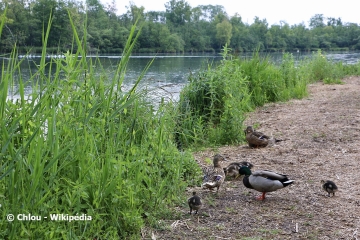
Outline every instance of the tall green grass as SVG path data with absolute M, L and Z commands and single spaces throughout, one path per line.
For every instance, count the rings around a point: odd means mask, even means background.
M 242 127 L 242 123 L 244 119 L 244 113 L 252 109 L 250 102 L 251 97 L 248 87 L 248 79 L 243 73 L 242 69 L 232 60 L 227 60 L 227 55 L 224 50 L 223 59 L 220 65 L 214 68 L 210 64 L 207 70 L 198 73 L 189 77 L 189 82 L 180 93 L 179 110 L 177 123 L 177 141 L 180 143 L 181 147 L 198 146 L 206 145 L 210 142 L 219 145 L 241 140 Z
M 325 55 L 322 54 L 321 50 L 316 51 L 318 52 L 313 53 L 313 56 L 302 61 L 301 66 L 304 69 L 302 70 L 307 72 L 307 76 L 310 82 L 318 81 L 322 81 L 325 83 L 341 83 L 340 79 L 345 76 L 343 69 L 341 67 L 342 63 L 334 63 L 326 59 Z
M 173 130 L 175 126 L 170 107 L 162 103 L 156 112 L 143 92 L 136 89 L 146 70 L 141 74 L 132 88 L 125 92 L 120 89 L 125 76 L 126 66 L 140 30 L 133 27 L 119 65 L 112 79 L 108 79 L 106 71 L 98 77 L 93 70 L 93 63 L 86 58 L 86 38 L 80 39 L 74 27 L 74 53 L 66 53 L 64 59 L 53 60 L 49 63 L 45 62 L 46 43 L 51 25 L 51 19 L 43 36 L 42 58 L 37 70 L 32 77 L 32 93 L 26 98 L 24 90 L 24 82 L 20 73 L 20 63 L 17 58 L 15 45 L 6 68 L 2 65 L 0 88 L 0 140 L 1 144 L 0 163 L 0 200 L 1 206 L 0 239 L 113 239 L 140 238 L 140 233 L 145 224 L 156 225 L 159 219 L 167 217 L 170 207 L 183 200 L 182 194 L 188 184 L 196 184 L 199 179 L 199 168 L 189 152 L 179 152 L 174 143 Z M 50 221 L 49 214 L 87 215 L 92 217 L 92 221 Z M 15 102 L 7 99 L 7 94 L 15 75 L 20 77 L 19 100 Z M 41 221 L 4 221 L 8 214 L 30 214 L 44 217 Z

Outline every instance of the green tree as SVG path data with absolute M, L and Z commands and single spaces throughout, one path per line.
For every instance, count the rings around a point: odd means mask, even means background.
M 220 48 L 225 45 L 229 45 L 232 35 L 232 26 L 230 22 L 228 20 L 224 19 L 222 22 L 217 24 L 216 27 L 216 38 L 218 42 Z
M 249 29 L 249 33 L 253 39 L 253 40 L 256 45 L 256 47 L 259 47 L 259 50 L 264 50 L 265 36 L 268 30 L 268 24 L 266 19 L 260 20 L 259 17 L 256 16 L 254 19 L 254 23 L 250 25 Z
M 139 25 L 140 24 L 145 20 L 145 8 L 143 6 L 139 7 L 132 3 L 130 3 L 130 7 L 129 5 L 127 13 L 128 14 L 130 19 L 131 19 L 131 25 L 135 24 L 135 23 L 137 20 Z
M 250 38 L 249 30 L 249 26 L 244 24 L 240 15 L 239 14 L 235 14 L 234 16 L 230 18 L 230 22 L 232 25 L 232 35 L 230 47 L 236 51 L 250 51 L 253 46 L 253 43 Z
M 303 24 L 293 25 L 291 28 L 294 36 L 295 42 L 293 48 L 304 51 L 305 50 L 310 50 L 311 45 L 310 40 L 310 30 L 306 28 L 306 26 L 302 23 Z
M 186 23 L 190 21 L 191 12 L 191 8 L 189 4 L 185 1 L 183 0 L 175 1 L 177 0 L 172 0 L 166 3 L 165 4 L 166 12 L 166 16 L 167 24 L 169 20 L 169 23 L 175 28 L 182 26 Z
M 166 38 L 164 45 L 165 48 L 163 49 L 167 52 L 182 52 L 184 51 L 184 47 L 185 43 L 180 36 L 179 36 L 175 33 L 173 34 L 172 34 Z
M 315 14 L 314 16 L 310 18 L 309 26 L 312 28 L 321 28 L 325 26 L 324 20 L 326 19 L 324 18 L 323 14 Z

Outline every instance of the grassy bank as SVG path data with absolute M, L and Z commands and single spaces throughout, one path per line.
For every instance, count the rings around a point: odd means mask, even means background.
M 227 144 L 236 144 L 244 140 L 242 123 L 246 116 L 246 113 L 269 102 L 286 101 L 293 98 L 301 98 L 307 95 L 307 85 L 316 81 L 322 81 L 328 84 L 341 83 L 341 79 L 348 75 L 360 75 L 360 62 L 354 65 L 345 65 L 340 62 L 336 63 L 327 60 L 321 51 L 315 52 L 311 57 L 295 63 L 292 53 L 285 53 L 281 63 L 278 65 L 272 62 L 269 57 L 260 57 L 256 51 L 251 58 L 243 59 L 231 55 L 228 48 L 223 49 L 223 59 L 220 65 L 215 67 L 209 64 L 208 68 L 189 78 L 189 84 L 181 91 L 179 106 L 177 137 L 178 145 L 184 148 L 222 145 Z
M 46 44 L 49 32 L 44 33 L 43 40 L 42 59 L 37 71 L 32 76 L 32 92 L 28 98 L 24 94 L 24 82 L 18 74 L 20 101 L 14 102 L 7 100 L 8 89 L 13 85 L 16 73 L 21 71 L 15 45 L 7 67 L 2 66 L 0 88 L 0 201 L 1 205 L 0 238 L 9 239 L 139 239 L 144 226 L 163 228 L 158 220 L 173 217 L 172 207 L 182 204 L 187 196 L 183 194 L 186 186 L 198 184 L 201 179 L 200 170 L 188 149 L 225 144 L 234 144 L 243 141 L 242 124 L 246 113 L 270 101 L 285 101 L 291 98 L 300 98 L 307 95 L 306 87 L 308 83 L 319 80 L 329 83 L 339 82 L 344 75 L 360 74 L 360 64 L 350 66 L 328 62 L 320 52 L 296 65 L 291 54 L 285 54 L 281 66 L 275 65 L 267 58 L 261 58 L 255 53 L 251 59 L 240 59 L 230 54 L 228 49 L 224 49 L 222 63 L 218 66 L 210 66 L 189 78 L 189 84 L 183 89 L 178 103 L 161 103 L 156 111 L 146 97 L 146 93 L 136 89 L 144 74 L 139 75 L 138 80 L 130 91 L 124 92 L 121 88 L 125 76 L 127 63 L 140 32 L 134 25 L 115 74 L 111 80 L 105 70 L 100 76 L 93 72 L 94 63 L 86 60 L 86 38 L 80 39 L 74 29 L 75 40 L 73 44 L 76 54 L 67 54 L 65 59 L 54 59 L 46 63 Z M 24 216 L 19 214 L 43 217 L 40 221 L 18 221 Z M 67 214 L 66 220 L 50 221 L 50 214 Z M 69 216 L 82 216 L 89 221 L 69 221 Z M 9 214 L 14 214 L 15 220 L 11 222 L 5 221 Z

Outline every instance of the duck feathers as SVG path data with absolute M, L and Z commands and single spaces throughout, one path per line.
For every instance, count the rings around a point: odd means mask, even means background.
M 277 142 L 283 141 L 283 140 L 270 137 L 261 132 L 255 131 L 253 127 L 252 126 L 248 126 L 245 131 L 246 139 L 246 140 L 251 148 L 264 147 L 268 146 L 269 144 L 271 145 Z
M 212 167 L 207 168 L 203 168 L 204 177 L 202 186 L 203 188 L 207 188 L 211 190 L 215 188 L 216 187 L 218 191 L 225 178 L 225 174 L 223 168 L 222 168 L 220 163 L 226 159 L 222 156 L 223 155 L 218 154 L 214 156 L 213 161 L 214 166 Z
M 285 187 L 293 183 L 294 182 L 293 180 L 289 180 L 286 175 L 280 174 L 271 171 L 265 170 L 261 170 L 263 171 L 256 171 L 251 175 L 249 177 L 249 182 L 253 189 L 254 189 L 261 192 L 271 192 Z
M 334 182 L 329 180 L 326 181 L 322 180 L 321 183 L 323 184 L 322 187 L 328 194 L 329 198 L 331 193 L 332 193 L 334 197 L 336 190 L 337 192 L 338 188 Z
M 258 191 L 263 193 L 263 195 L 258 199 L 262 200 L 265 198 L 265 194 L 268 192 L 276 191 L 277 190 L 288 186 L 294 182 L 294 180 L 292 180 L 288 179 L 287 175 L 277 173 L 272 171 L 266 170 L 259 170 L 252 173 L 250 169 L 246 167 L 242 167 L 239 171 L 240 174 L 245 174 L 243 181 L 244 186 L 248 188 L 257 190 Z
M 193 196 L 188 199 L 188 203 L 190 210 L 190 215 L 194 209 L 195 210 L 195 214 L 197 214 L 199 209 L 201 209 L 202 205 L 201 198 L 195 193 L 197 192 L 193 192 Z
M 253 167 L 253 163 L 252 165 L 251 163 L 244 161 L 240 162 L 235 162 L 231 163 L 226 167 L 223 169 L 226 176 L 229 176 L 237 178 L 239 175 L 240 177 L 239 170 L 242 166 L 246 166 L 250 169 L 254 168 Z

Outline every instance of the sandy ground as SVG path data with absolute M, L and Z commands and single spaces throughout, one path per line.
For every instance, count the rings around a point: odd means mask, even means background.
M 209 166 L 208 160 L 216 153 L 224 154 L 230 161 L 248 161 L 254 164 L 254 170 L 267 169 L 286 174 L 296 182 L 290 186 L 268 194 L 264 201 L 259 201 L 254 198 L 260 194 L 243 186 L 241 179 L 224 182 L 218 194 L 200 188 L 190 189 L 186 194 L 190 197 L 193 190 L 197 191 L 203 202 L 203 207 L 197 215 L 189 215 L 187 204 L 177 207 L 179 218 L 160 222 L 163 228 L 147 230 L 144 239 L 356 239 L 360 238 L 360 77 L 350 77 L 345 79 L 343 85 L 326 85 L 319 83 L 309 85 L 309 96 L 303 99 L 282 103 L 269 104 L 249 114 L 245 124 L 258 126 L 256 130 L 280 139 L 287 139 L 274 146 L 260 149 L 251 149 L 246 145 L 228 146 L 196 153 L 195 157 L 199 164 Z M 328 197 L 326 192 L 321 189 L 321 179 L 334 181 L 340 189 L 334 197 Z

